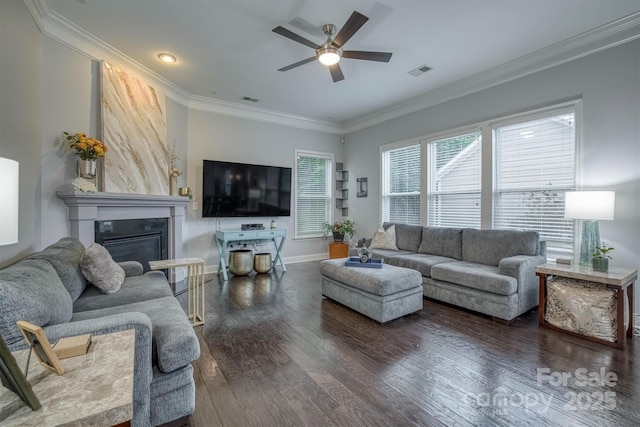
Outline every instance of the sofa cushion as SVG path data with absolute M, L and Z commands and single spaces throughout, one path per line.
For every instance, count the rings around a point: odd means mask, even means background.
M 391 250 L 385 249 L 373 249 L 369 251 L 372 255 L 372 258 L 385 260 L 385 261 L 391 257 L 399 255 L 408 254 L 412 254 L 412 252 L 408 251 Z
M 422 241 L 418 250 L 418 253 L 435 255 L 462 260 L 462 228 L 427 227 L 422 227 Z
M 108 251 L 101 244 L 93 243 L 86 249 L 81 258 L 80 266 L 82 272 L 86 279 L 102 292 L 106 294 L 113 294 L 119 290 L 125 278 L 125 272 L 112 258 Z
M 44 249 L 43 251 L 35 253 L 28 257 L 32 259 L 46 259 L 53 267 L 74 302 L 82 293 L 86 286 L 86 281 L 80 269 L 80 260 L 85 249 L 84 245 L 76 238 L 67 237 L 60 240 Z
M 537 255 L 539 250 L 539 232 L 531 231 L 501 230 L 489 230 L 463 229 L 462 259 L 465 261 L 497 266 L 501 259 L 518 255 Z
M 138 302 L 146 301 L 154 299 L 173 295 L 169 285 L 163 273 L 159 271 L 150 271 L 143 275 L 126 277 L 119 291 L 115 293 L 106 295 L 94 286 L 89 285 L 81 296 L 73 303 L 73 311 L 76 312 L 100 309 Z
M 198 359 L 200 352 L 198 340 L 188 319 L 182 307 L 175 297 L 169 296 L 156 299 L 95 310 L 74 313 L 71 321 L 78 321 L 87 319 L 98 318 L 110 315 L 133 312 L 140 312 L 147 315 L 151 319 L 154 358 L 160 371 L 167 373 L 181 368 Z
M 489 292 L 495 294 L 508 296 L 517 292 L 518 286 L 517 280 L 513 277 L 502 275 L 498 273 L 498 267 L 464 261 L 455 261 L 457 262 L 443 263 L 435 265 L 431 268 L 431 278 L 439 281 L 448 282 L 474 289 Z
M 386 264 L 413 269 L 421 273 L 422 276 L 431 277 L 430 271 L 433 266 L 440 263 L 457 261 L 455 259 L 436 255 L 418 254 L 411 253 L 407 254 L 393 256 L 386 259 Z
M 392 226 L 395 226 L 396 241 L 396 245 L 399 250 L 405 250 L 413 252 L 417 252 L 421 243 L 422 237 L 422 226 L 418 225 L 412 225 L 396 223 L 389 223 L 385 222 L 382 227 L 386 230 Z
M 41 327 L 48 325 L 68 322 L 72 316 L 72 302 L 70 296 L 52 265 L 47 261 L 40 259 L 25 259 L 0 271 L 0 334 L 9 346 L 24 339 L 16 325 L 16 321 L 23 320 Z
M 375 232 L 371 243 L 369 247 L 372 249 L 381 249 L 398 250 L 396 243 L 395 227 L 393 225 L 385 230 L 381 229 Z

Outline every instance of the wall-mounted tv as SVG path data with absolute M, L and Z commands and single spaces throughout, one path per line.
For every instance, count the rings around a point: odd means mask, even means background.
M 290 216 L 292 168 L 207 160 L 203 160 L 203 174 L 202 217 L 259 217 Z

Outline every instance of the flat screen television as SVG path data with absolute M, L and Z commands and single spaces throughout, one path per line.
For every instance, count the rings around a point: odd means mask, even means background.
M 290 216 L 292 168 L 207 160 L 203 160 L 203 174 L 202 217 L 275 217 Z

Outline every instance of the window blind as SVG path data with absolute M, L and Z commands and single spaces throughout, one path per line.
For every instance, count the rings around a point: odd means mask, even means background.
M 480 228 L 481 220 L 481 135 L 479 131 L 478 132 L 432 141 L 428 145 L 428 218 L 427 222 L 430 226 L 453 227 L 465 227 Z
M 318 237 L 323 235 L 323 224 L 327 222 L 332 223 L 332 175 L 333 155 L 329 154 L 296 151 L 296 201 L 295 224 L 295 238 Z
M 548 256 L 553 259 L 559 256 L 571 256 L 573 252 L 574 236 L 573 221 L 564 218 L 564 192 L 575 189 L 576 172 L 575 153 L 576 145 L 575 122 L 575 112 L 567 111 L 544 117 L 494 128 L 495 152 L 496 166 L 495 171 L 494 228 L 535 230 L 539 232 L 541 240 L 546 240 Z
M 386 150 L 382 154 L 382 221 L 410 224 L 420 224 L 420 145 L 416 144 L 405 147 Z

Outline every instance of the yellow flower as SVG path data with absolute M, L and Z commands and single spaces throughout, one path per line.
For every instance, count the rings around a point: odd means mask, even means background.
M 88 147 L 89 146 L 85 143 L 83 142 L 79 142 L 76 144 L 76 148 L 77 150 L 81 150 L 83 151 L 87 149 Z
M 101 147 L 97 146 L 94 146 L 94 150 L 98 157 L 103 157 L 104 155 L 104 151 Z
M 96 140 L 92 138 L 88 138 L 86 141 L 86 144 L 92 147 L 96 145 Z

